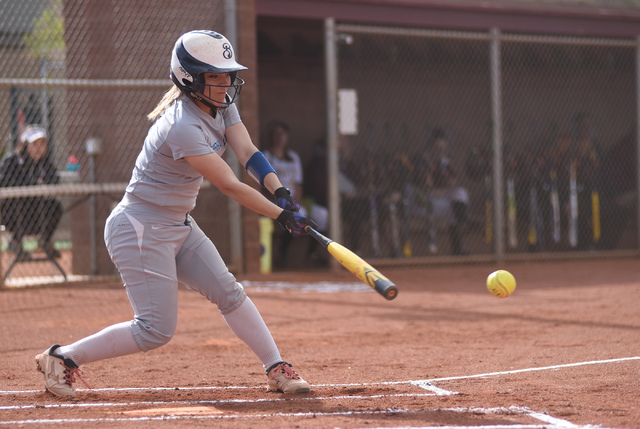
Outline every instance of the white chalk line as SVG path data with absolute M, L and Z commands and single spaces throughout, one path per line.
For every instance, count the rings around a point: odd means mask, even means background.
M 545 428 L 550 429 L 580 429 L 595 428 L 595 426 L 579 426 L 565 420 L 554 418 L 541 413 L 534 412 L 526 407 L 511 406 L 511 407 L 482 408 L 478 407 L 466 408 L 459 407 L 453 408 L 439 408 L 412 410 L 387 408 L 386 410 L 360 411 L 313 412 L 247 414 L 243 415 L 234 414 L 230 415 L 171 415 L 136 417 L 101 418 L 45 419 L 35 419 L 8 421 L 0 421 L 0 425 L 51 424 L 126 422 L 181 420 L 221 420 L 284 417 L 323 417 L 346 416 L 359 416 L 393 414 L 413 414 L 429 412 L 440 412 L 444 411 L 464 413 L 505 414 L 513 414 L 529 416 L 551 424 L 540 425 L 526 424 L 513 424 L 478 426 L 468 426 L 468 428 L 479 429 L 514 429 L 518 428 L 523 429 Z M 458 429 L 467 428 L 462 426 L 438 426 L 429 428 L 441 428 L 446 427 Z M 542 415 L 543 419 L 537 418 Z
M 576 425 L 566 420 L 553 417 L 543 413 L 530 411 L 529 416 L 550 424 L 554 425 L 555 427 L 564 428 L 575 428 Z
M 436 387 L 429 382 L 425 381 L 410 381 L 409 383 L 416 386 L 426 390 L 433 391 L 436 395 L 441 396 L 455 395 L 459 392 L 450 391 Z
M 322 384 L 312 385 L 312 387 L 349 387 L 411 384 L 426 389 L 428 385 L 434 389 L 441 390 L 431 384 L 434 382 L 478 378 L 546 370 L 565 368 L 607 363 L 612 363 L 636 360 L 640 360 L 640 356 L 632 357 L 603 360 L 590 361 L 542 367 L 479 374 L 462 376 L 447 377 L 419 380 L 414 380 L 383 382 L 359 383 L 333 384 Z M 152 387 L 130 388 L 108 388 L 86 389 L 76 389 L 77 392 L 87 391 L 92 392 L 163 391 L 216 390 L 251 389 L 264 389 L 264 386 L 201 386 L 197 387 Z M 0 395 L 19 394 L 30 394 L 42 392 L 42 390 L 17 390 L 15 391 L 0 391 Z M 457 392 L 450 392 L 449 394 L 454 394 Z
M 131 388 L 112 388 L 74 389 L 78 392 L 129 392 L 152 391 L 192 391 L 254 389 L 264 389 L 264 386 L 201 386 L 197 387 L 153 387 Z M 313 387 L 336 387 L 390 385 L 412 384 L 423 389 L 431 391 L 436 395 L 432 396 L 452 395 L 459 394 L 456 392 L 448 391 L 431 385 L 429 381 L 421 380 L 415 381 L 383 382 L 370 383 L 340 384 L 311 385 Z M 41 390 L 22 390 L 20 391 L 0 391 L 0 395 L 21 394 L 31 394 L 44 392 Z
M 508 408 L 466 408 L 444 409 L 418 410 L 391 409 L 380 411 L 352 411 L 325 413 L 310 412 L 302 413 L 281 413 L 250 415 L 181 416 L 167 415 L 156 417 L 78 419 L 64 419 L 5 421 L 0 424 L 82 423 L 103 422 L 122 422 L 189 419 L 224 419 L 247 418 L 284 417 L 326 416 L 351 415 L 366 415 L 396 413 L 412 413 L 430 411 L 448 411 L 471 410 L 475 412 L 516 411 L 551 425 L 507 425 L 473 426 L 468 428 L 479 429 L 528 429 L 543 428 L 566 429 L 589 429 L 593 428 L 606 429 L 599 426 L 578 426 L 566 420 L 553 417 L 543 413 L 535 412 L 525 407 L 517 407 L 513 406 Z M 593 361 L 534 368 L 479 374 L 475 375 L 392 382 L 360 383 L 315 385 L 318 387 L 339 387 L 385 385 L 410 384 L 424 389 L 431 390 L 434 394 L 400 394 L 361 396 L 349 396 L 321 398 L 288 398 L 249 400 L 227 400 L 226 403 L 235 402 L 239 403 L 256 402 L 273 402 L 290 400 L 362 399 L 401 396 L 432 396 L 457 394 L 434 386 L 432 382 L 475 378 L 572 367 L 596 364 L 640 360 L 640 356 L 633 357 Z M 152 390 L 156 391 L 183 390 L 205 390 L 243 389 L 252 387 L 236 386 L 229 387 L 198 387 L 176 388 L 131 388 L 117 389 L 109 388 L 92 390 L 109 391 Z M 203 403 L 224 403 L 225 399 L 217 401 L 181 401 L 186 404 Z M 75 406 L 91 406 L 95 404 L 55 404 L 50 407 Z M 37 391 L 13 391 L 12 393 L 41 392 Z M 452 429 L 463 429 L 467 427 L 451 426 Z M 140 406 L 146 402 L 132 403 Z M 437 428 L 442 429 L 447 427 L 439 426 Z M 175 401 L 171 403 L 180 403 L 180 401 Z M 423 427 L 427 429 L 437 427 Z M 1 392 L 7 394 L 11 392 Z
M 565 368 L 608 363 L 612 363 L 635 360 L 640 360 L 640 356 L 633 357 L 612 359 L 591 361 L 542 367 L 498 372 L 489 373 L 467 376 L 447 377 L 424 380 L 422 381 L 429 382 L 443 381 L 487 377 L 501 375 L 515 374 L 518 373 L 547 370 Z
M 431 397 L 439 395 L 431 393 L 404 393 L 400 394 L 362 395 L 349 395 L 322 397 L 273 398 L 248 399 L 208 400 L 185 400 L 163 401 L 138 401 L 130 402 L 76 403 L 54 404 L 38 405 L 32 404 L 26 405 L 4 406 L 0 406 L 0 411 L 17 410 L 40 408 L 99 408 L 122 407 L 146 405 L 204 405 L 227 404 L 250 404 L 280 402 L 307 401 L 322 401 L 352 399 L 373 399 L 397 397 Z
M 495 376 L 529 372 L 564 368 L 607 363 L 611 363 L 634 360 L 640 360 L 640 356 L 623 358 L 583 362 L 542 367 L 530 368 L 515 370 L 487 373 L 472 375 L 436 378 L 430 379 L 405 381 L 387 382 L 363 383 L 331 384 L 324 384 L 314 385 L 317 387 L 345 387 L 356 386 L 379 385 L 390 385 L 410 383 L 422 387 L 422 385 L 428 385 L 432 383 L 441 381 L 458 380 L 476 378 L 481 378 Z

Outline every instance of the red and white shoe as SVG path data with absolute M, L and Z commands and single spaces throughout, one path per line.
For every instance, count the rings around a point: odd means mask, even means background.
M 82 372 L 74 361 L 69 358 L 65 358 L 61 355 L 55 354 L 55 350 L 61 346 L 53 345 L 41 354 L 36 356 L 37 369 L 44 374 L 45 382 L 45 389 L 56 396 L 77 396 L 71 384 L 76 382 L 75 378 L 76 374 L 80 380 L 90 389 L 89 385 L 82 379 Z
M 291 364 L 284 362 L 280 362 L 267 369 L 268 383 L 268 391 L 279 391 L 283 393 L 306 393 L 310 391 L 310 385 L 297 374 L 293 369 Z

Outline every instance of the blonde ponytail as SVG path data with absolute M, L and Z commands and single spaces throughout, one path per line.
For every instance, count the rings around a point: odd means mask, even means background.
M 167 91 L 151 113 L 148 114 L 147 117 L 150 121 L 154 122 L 163 114 L 166 109 L 182 95 L 182 93 L 178 87 L 175 85 Z

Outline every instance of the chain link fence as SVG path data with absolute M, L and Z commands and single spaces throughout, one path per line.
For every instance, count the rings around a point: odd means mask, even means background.
M 337 149 L 341 174 L 337 184 L 341 205 L 343 242 L 365 257 L 412 261 L 462 255 L 481 260 L 519 256 L 530 258 L 537 254 L 637 249 L 637 102 L 636 41 L 501 34 L 496 30 L 487 33 L 439 31 L 338 24 L 335 28 L 337 87 Z
M 162 8 L 156 1 L 122 2 L 118 6 L 108 3 L 71 0 L 7 0 L 0 3 L 0 149 L 2 157 L 0 192 L 2 228 L 0 239 L 2 275 L 8 285 L 68 278 L 72 275 L 112 275 L 116 273 L 106 254 L 102 236 L 104 221 L 113 207 L 123 195 L 136 159 L 150 125 L 146 117 L 171 84 L 168 75 L 170 49 L 179 35 L 194 28 L 224 28 L 224 7 L 220 1 L 172 4 L 164 1 Z M 40 130 L 31 137 L 47 134 L 45 139 L 24 140 L 25 130 L 35 130 Z
M 340 236 L 345 245 L 367 258 L 418 262 L 456 255 L 461 260 L 491 260 L 507 256 L 638 249 L 636 40 L 546 37 L 478 32 L 459 32 L 363 26 L 340 24 L 328 42 L 335 45 L 335 62 L 327 60 L 328 73 L 336 72 L 337 132 L 332 147 L 339 153 L 335 158 L 329 153 L 332 187 L 340 196 Z M 162 7 L 152 0 L 114 4 L 76 0 L 6 0 L 0 3 L 0 149 L 3 159 L 0 190 L 2 275 L 10 284 L 35 277 L 112 274 L 101 233 L 104 220 L 123 192 L 149 126 L 146 115 L 171 85 L 167 77 L 169 52 L 178 35 L 194 28 L 225 28 L 223 1 L 162 2 Z M 48 138 L 43 154 L 37 155 L 38 142 L 22 142 L 22 132 L 32 125 L 38 125 Z M 199 197 L 199 205 L 208 198 L 226 212 L 226 198 L 213 191 Z M 215 234 L 228 234 L 214 241 L 229 242 L 228 218 L 221 216 Z M 228 259 L 230 245 L 223 245 L 220 252 Z

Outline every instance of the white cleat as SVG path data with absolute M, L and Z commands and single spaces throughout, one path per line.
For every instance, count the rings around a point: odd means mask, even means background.
M 267 370 L 268 382 L 268 391 L 279 391 L 283 393 L 306 393 L 310 391 L 310 385 L 297 374 L 293 369 L 291 364 L 284 362 L 280 362 Z
M 76 374 L 80 380 L 89 388 L 88 384 L 81 377 L 82 373 L 73 360 L 54 353 L 56 349 L 60 347 L 59 345 L 53 345 L 41 354 L 36 356 L 37 369 L 44 374 L 45 382 L 45 389 L 56 396 L 77 396 L 71 384 L 76 382 L 75 378 Z

